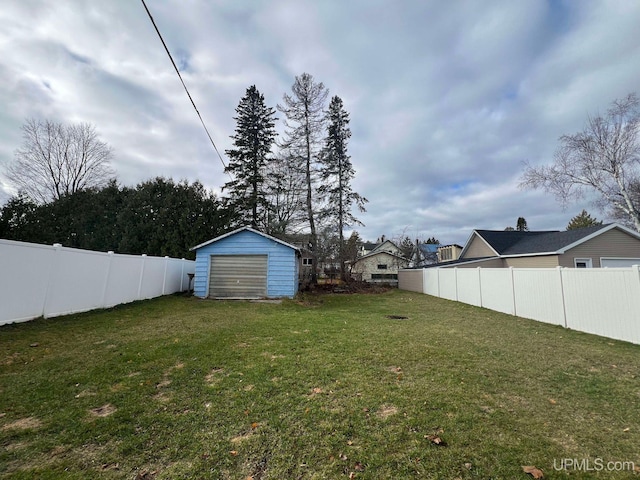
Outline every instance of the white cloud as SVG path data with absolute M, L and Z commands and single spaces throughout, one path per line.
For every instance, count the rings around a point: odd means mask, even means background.
M 504 228 L 523 215 L 531 228 L 563 228 L 575 211 L 563 212 L 556 202 L 543 193 L 522 191 L 516 188 L 524 159 L 534 163 L 550 161 L 560 135 L 581 129 L 587 114 L 606 109 L 611 101 L 636 89 L 640 65 L 640 46 L 634 41 L 640 17 L 640 3 L 629 1 L 542 2 L 537 0 L 469 2 L 362 0 L 352 2 L 280 0 L 261 2 L 167 0 L 147 3 L 221 152 L 230 147 L 236 106 L 248 86 L 255 84 L 274 108 L 290 88 L 295 76 L 307 71 L 342 98 L 351 116 L 352 137 L 349 150 L 358 175 L 353 186 L 370 200 L 361 235 L 371 239 L 408 230 L 415 235 L 436 236 L 446 243 L 465 241 L 471 228 Z M 0 164 L 10 161 L 21 140 L 20 126 L 26 117 L 39 116 L 68 122 L 92 121 L 104 140 L 115 148 L 114 165 L 123 184 L 133 184 L 157 175 L 199 180 L 215 190 L 228 180 L 141 4 L 124 0 L 110 2 L 6 0 L 0 14 Z

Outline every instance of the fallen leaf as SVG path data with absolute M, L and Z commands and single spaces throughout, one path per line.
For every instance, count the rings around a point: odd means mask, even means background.
M 354 472 L 350 472 L 349 477 L 350 480 L 354 479 L 356 477 L 356 473 Z
M 259 425 L 259 423 L 255 422 L 254 421 L 251 425 L 251 427 L 254 431 Z
M 33 347 L 38 347 L 39 345 L 39 343 L 37 342 L 30 344 L 30 347 L 35 348 Z
M 320 394 L 322 393 L 322 389 L 317 387 L 315 388 L 313 388 L 312 393 L 315 394 Z
M 468 462 L 464 464 L 465 468 L 469 470 L 471 470 L 472 466 L 472 464 Z
M 238 454 L 239 453 L 235 450 L 233 450 L 229 452 L 232 456 L 237 456 Z
M 557 401 L 555 399 L 551 399 L 550 397 L 549 402 L 550 404 L 555 405 L 557 404 Z
M 623 432 L 629 432 L 630 430 L 630 428 L 628 427 L 624 429 L 623 428 Z
M 364 471 L 365 469 L 364 465 L 362 463 L 358 462 L 356 462 L 354 468 L 357 471 Z
M 348 440 L 350 441 L 347 441 L 347 445 L 351 446 L 353 445 L 353 441 L 352 440 Z
M 532 476 L 535 479 L 543 479 L 544 477 L 544 473 L 539 469 L 534 466 L 522 466 L 523 471 L 528 474 Z
M 345 461 L 349 458 L 348 457 L 342 453 L 340 453 L 339 456 L 340 460 Z

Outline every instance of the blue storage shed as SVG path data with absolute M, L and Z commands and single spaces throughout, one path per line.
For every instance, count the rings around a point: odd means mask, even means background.
M 190 249 L 196 251 L 196 260 L 194 286 L 194 295 L 203 298 L 229 298 L 244 299 L 293 297 L 298 289 L 299 249 L 276 238 L 249 227 L 243 227 L 198 245 Z

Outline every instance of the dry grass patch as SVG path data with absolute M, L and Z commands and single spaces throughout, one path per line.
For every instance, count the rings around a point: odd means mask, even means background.
M 26 417 L 4 424 L 0 429 L 4 431 L 11 430 L 21 430 L 36 429 L 41 428 L 43 424 L 39 419 L 32 417 Z
M 376 416 L 384 420 L 393 415 L 396 415 L 398 412 L 398 408 L 392 405 L 382 405 L 376 412 Z
M 110 404 L 106 404 L 101 406 L 90 409 L 89 412 L 92 416 L 97 417 L 105 417 L 109 416 L 113 414 L 117 411 L 117 408 Z

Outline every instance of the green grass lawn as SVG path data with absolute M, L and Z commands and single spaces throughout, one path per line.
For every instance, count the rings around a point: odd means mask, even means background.
M 549 478 L 630 478 L 633 467 L 631 461 L 640 467 L 640 347 L 423 295 L 400 291 L 377 294 L 306 296 L 280 304 L 206 301 L 174 295 L 102 311 L 0 327 L 0 475 L 4 478 L 242 479 L 353 478 L 532 479 L 521 467 L 536 466 Z M 583 462 L 578 468 L 558 469 L 568 464 L 564 459 Z

